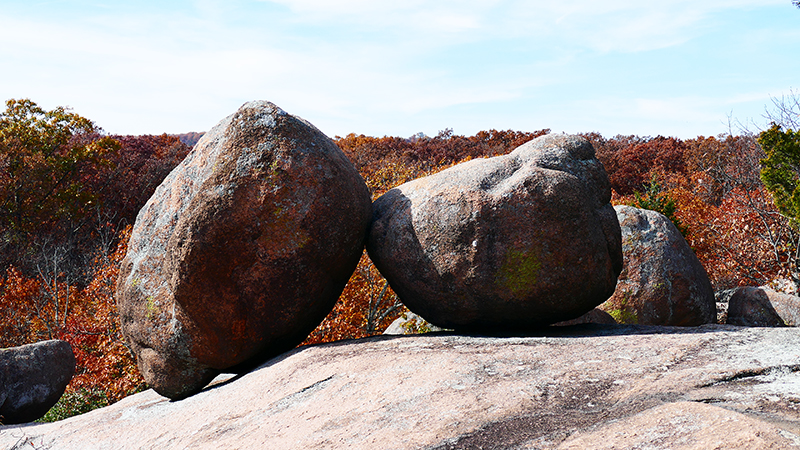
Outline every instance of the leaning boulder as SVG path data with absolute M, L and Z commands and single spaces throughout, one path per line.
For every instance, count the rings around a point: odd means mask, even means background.
M 299 344 L 322 320 L 332 308 L 360 258 L 371 213 L 370 194 L 366 184 L 342 151 L 316 127 L 268 102 L 250 102 L 207 132 L 186 159 L 170 173 L 138 215 L 117 284 L 117 299 L 124 332 L 146 382 L 160 394 L 177 399 L 197 392 L 221 371 L 242 372 Z
M 70 343 L 60 340 L 49 340 L 41 342 L 0 350 L 0 422 L 4 424 L 13 424 L 31 422 L 44 416 L 51 407 L 57 403 L 74 374 L 76 362 Z
M 613 296 L 599 307 L 612 315 L 619 323 L 649 325 L 692 326 L 716 322 L 716 304 L 713 289 L 706 271 L 681 234 L 667 217 L 654 211 L 621 205 L 615 207 L 622 231 L 622 246 L 625 264 Z
M 775 291 L 764 287 L 740 287 L 735 290 L 729 301 L 728 307 L 727 324 L 746 326 L 775 327 L 790 326 L 797 327 L 800 323 L 800 297 Z
M 440 327 L 461 330 L 522 330 L 579 317 L 607 299 L 613 292 L 622 264 L 619 224 L 610 202 L 610 187 L 606 173 L 588 141 L 578 136 L 547 135 L 526 143 L 507 155 L 462 163 L 437 174 L 412 181 L 389 191 L 373 203 L 374 213 L 367 244 L 370 257 L 406 306 L 429 322 Z

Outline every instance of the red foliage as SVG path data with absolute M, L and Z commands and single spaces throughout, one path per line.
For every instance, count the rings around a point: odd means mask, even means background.
M 0 297 L 0 310 L 5 316 L 0 326 L 0 347 L 16 346 L 54 338 L 65 340 L 70 343 L 76 358 L 76 373 L 66 391 L 85 389 L 104 392 L 111 402 L 118 400 L 142 387 L 144 382 L 136 369 L 135 363 L 121 336 L 113 293 L 120 262 L 124 255 L 130 231 L 130 226 L 123 233 L 118 249 L 109 257 L 95 260 L 96 270 L 92 280 L 84 289 L 70 288 L 62 283 L 57 300 L 45 294 L 41 280 L 28 278 L 12 267 L 7 270 Z
M 347 339 L 354 339 L 382 333 L 405 309 L 398 298 L 364 252 L 356 270 L 351 277 L 342 294 L 339 298 L 334 308 L 325 319 L 307 338 L 303 345 Z
M 597 157 L 603 164 L 608 174 L 612 189 L 621 195 L 630 195 L 637 191 L 641 192 L 650 180 L 653 172 L 685 174 L 684 154 L 686 146 L 684 142 L 679 139 L 659 136 L 655 138 L 632 136 L 617 136 L 611 139 L 606 139 L 596 133 L 584 135 L 594 144 Z
M 335 141 L 363 176 L 374 197 L 382 195 L 385 191 L 410 180 L 436 172 L 456 163 L 474 158 L 495 156 L 509 152 L 518 146 L 536 137 L 549 133 L 549 128 L 533 132 L 521 132 L 510 130 L 500 131 L 496 130 L 482 131 L 473 136 L 467 137 L 453 134 L 449 129 L 440 132 L 436 137 L 416 136 L 407 139 L 398 137 L 386 137 L 380 138 L 351 134 L 343 138 L 337 136 Z
M 116 401 L 144 387 L 143 380 L 136 367 L 135 362 L 121 335 L 119 320 L 114 299 L 114 288 L 119 271 L 119 265 L 125 254 L 131 229 L 130 225 L 123 232 L 117 249 L 110 257 L 96 259 L 97 269 L 93 279 L 86 288 L 75 292 L 72 299 L 73 309 L 64 326 L 58 331 L 58 338 L 70 343 L 75 354 L 77 367 L 76 374 L 68 387 L 69 390 L 87 389 L 104 391 L 110 402 Z
M 40 293 L 39 281 L 22 276 L 21 272 L 12 266 L 8 268 L 0 286 L 0 309 L 3 319 L 0 323 L 0 347 L 11 347 L 37 341 L 37 326 L 30 318 L 35 316 L 34 304 Z
M 164 179 L 188 154 L 191 148 L 174 136 L 163 134 L 158 136 L 153 135 L 131 136 L 110 136 L 121 144 L 119 151 L 111 157 L 109 166 L 95 174 L 88 183 L 88 189 L 97 193 L 102 210 L 108 216 L 107 220 L 112 220 L 117 223 L 132 224 L 138 212 L 152 195 L 157 187 Z
M 87 147 L 96 158 L 90 158 L 64 172 L 65 179 L 55 183 L 45 177 L 28 187 L 20 183 L 20 172 L 0 172 L 0 194 L 10 206 L 33 207 L 22 203 L 9 203 L 15 189 L 59 190 L 58 198 L 39 192 L 32 193 L 47 200 L 47 208 L 33 208 L 28 220 L 13 222 L 14 208 L 0 211 L 0 233 L 7 233 L 12 222 L 21 233 L 13 240 L 0 240 L 7 256 L 0 264 L 5 276 L 0 279 L 0 346 L 13 346 L 59 336 L 73 345 L 79 369 L 69 389 L 102 390 L 112 402 L 142 387 L 142 380 L 120 334 L 113 296 L 114 285 L 129 231 L 118 233 L 134 221 L 137 213 L 166 175 L 189 153 L 189 147 L 176 136 L 99 136 L 92 124 L 83 122 L 87 131 L 59 139 L 55 154 Z M 594 133 L 586 134 L 608 172 L 615 203 L 631 203 L 634 191 L 642 191 L 653 176 L 677 206 L 676 216 L 688 229 L 686 238 L 706 268 L 716 289 L 746 284 L 762 284 L 787 274 L 788 253 L 800 247 L 797 233 L 776 211 L 758 176 L 761 152 L 752 136 L 699 137 L 690 140 L 662 137 L 617 136 L 609 139 Z M 352 134 L 335 140 L 361 173 L 375 198 L 400 184 L 469 159 L 505 154 L 531 139 L 550 132 L 482 131 L 473 136 L 460 136 L 447 129 L 434 137 L 374 137 Z M 405 310 L 364 252 L 358 266 L 333 310 L 308 338 L 305 344 L 376 335 Z M 37 167 L 46 167 L 39 158 L 29 155 L 19 160 Z M 7 161 L 0 160 L 0 168 L 8 168 Z M 87 262 L 83 255 L 98 255 Z M 35 176 L 47 173 L 37 169 Z

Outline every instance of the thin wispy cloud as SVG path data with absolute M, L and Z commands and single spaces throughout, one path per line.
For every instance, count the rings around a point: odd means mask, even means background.
M 593 1 L 426 1 L 208 0 L 99 5 L 88 1 L 50 1 L 45 9 L 18 0 L 0 10 L 0 58 L 15 69 L 0 72 L 0 97 L 9 98 L 29 97 L 47 107 L 70 105 L 111 132 L 131 133 L 177 132 L 206 129 L 249 99 L 266 99 L 310 120 L 329 134 L 361 133 L 409 135 L 420 130 L 430 134 L 449 126 L 464 134 L 491 127 L 637 133 L 665 126 L 659 134 L 717 133 L 731 109 L 747 117 L 757 116 L 776 88 L 788 90 L 800 69 L 800 64 L 789 59 L 775 60 L 769 72 L 747 64 L 748 59 L 767 61 L 775 54 L 798 54 L 800 13 L 788 0 L 666 1 L 655 3 L 629 0 Z M 730 101 L 756 92 L 768 92 L 766 98 Z

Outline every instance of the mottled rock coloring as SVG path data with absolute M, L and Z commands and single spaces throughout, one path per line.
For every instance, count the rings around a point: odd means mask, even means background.
M 4 424 L 13 424 L 31 422 L 44 416 L 51 407 L 57 403 L 74 374 L 76 362 L 70 343 L 60 340 L 49 340 L 12 348 L 0 349 L 0 415 Z
M 769 327 L 796 326 L 800 325 L 800 297 L 775 291 L 764 287 L 740 287 L 729 297 L 729 301 L 726 322 L 733 325 Z
M 716 305 L 713 288 L 705 270 L 681 234 L 671 221 L 660 213 L 624 205 L 615 206 L 622 231 L 622 242 L 625 264 L 613 296 L 599 307 L 612 315 L 618 323 L 650 325 L 694 326 L 709 323 L 716 323 Z
M 365 182 L 339 148 L 314 126 L 268 102 L 250 102 L 207 132 L 186 159 L 165 179 L 137 217 L 117 285 L 117 298 L 123 329 L 146 382 L 162 395 L 178 399 L 196 392 L 222 371 L 241 372 L 300 343 L 330 311 L 360 258 L 371 213 L 370 194 Z
M 406 306 L 429 322 L 440 327 L 459 330 L 524 330 L 578 317 L 605 301 L 613 292 L 622 264 L 619 226 L 610 199 L 608 178 L 590 143 L 581 137 L 565 135 L 547 135 L 526 143 L 507 155 L 463 163 L 436 174 L 409 182 L 389 191 L 374 202 L 372 223 L 367 243 L 370 257 Z

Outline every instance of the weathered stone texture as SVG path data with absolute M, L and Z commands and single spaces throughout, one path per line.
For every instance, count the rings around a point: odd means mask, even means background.
M 165 179 L 137 217 L 116 288 L 123 329 L 147 383 L 164 396 L 180 398 L 198 391 L 221 371 L 240 372 L 299 344 L 330 311 L 359 260 L 371 214 L 371 198 L 366 184 L 338 147 L 317 128 L 267 102 L 250 102 L 206 133 L 185 160 Z
M 796 328 L 740 328 L 724 325 L 708 325 L 697 328 L 585 325 L 572 327 L 549 327 L 542 336 L 497 338 L 435 334 L 379 337 L 300 348 L 272 360 L 252 372 L 220 383 L 182 401 L 170 401 L 148 390 L 110 406 L 60 422 L 20 427 L 0 427 L 0 448 L 10 448 L 20 442 L 33 442 L 37 448 L 71 449 L 230 449 L 253 448 L 284 449 L 604 449 L 791 449 L 800 441 L 798 350 L 800 346 L 800 331 Z
M 374 213 L 367 244 L 370 257 L 406 306 L 432 324 L 448 329 L 482 331 L 491 330 L 529 329 L 581 316 L 612 295 L 622 263 L 619 226 L 611 204 L 608 178 L 589 141 L 576 136 L 547 135 L 526 143 L 507 155 L 462 163 L 437 174 L 412 181 L 389 191 L 373 203 Z
M 615 207 L 622 232 L 622 246 L 624 257 L 624 268 L 619 277 L 614 295 L 600 307 L 620 323 L 651 325 L 692 326 L 716 322 L 716 305 L 713 288 L 705 270 L 681 234 L 668 218 L 654 211 L 622 205 Z
M 76 362 L 70 343 L 60 340 L 49 340 L 12 348 L 0 349 L 0 414 L 2 423 L 11 424 L 30 422 L 44 416 L 51 407 L 57 403 L 74 374 Z
M 800 322 L 800 297 L 775 291 L 771 289 L 762 287 L 741 287 L 736 289 L 729 299 L 727 315 L 727 323 L 732 325 L 753 326 L 798 326 Z

